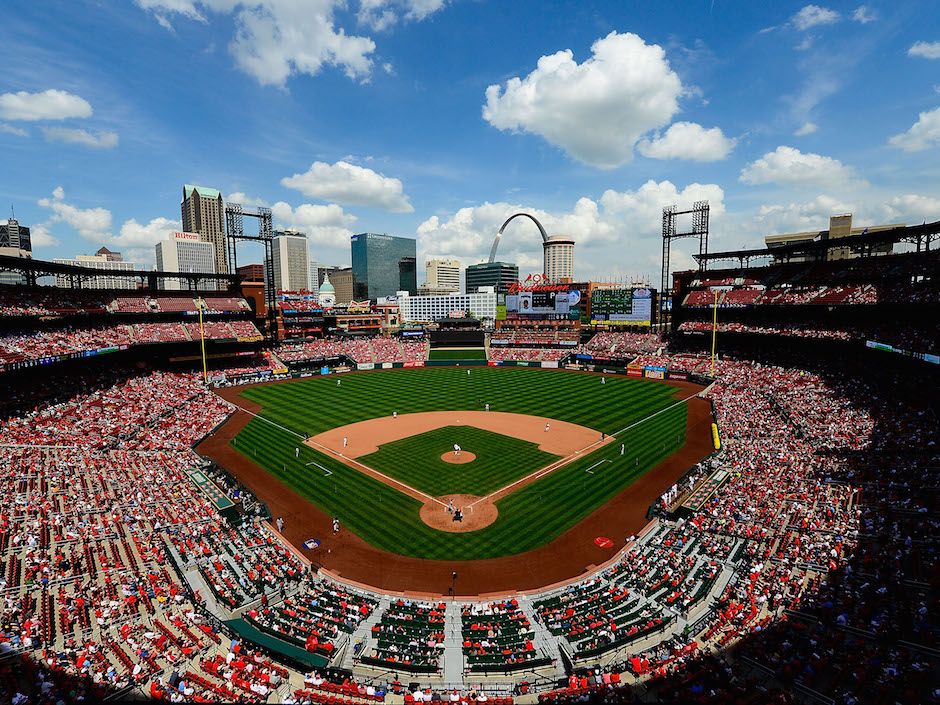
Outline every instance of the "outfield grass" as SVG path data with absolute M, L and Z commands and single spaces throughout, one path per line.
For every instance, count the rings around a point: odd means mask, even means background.
M 236 448 L 332 516 L 338 516 L 344 527 L 379 548 L 404 555 L 433 559 L 472 560 L 520 553 L 546 544 L 598 508 L 684 443 L 687 406 L 672 397 L 673 387 L 636 378 L 611 378 L 602 386 L 596 376 L 526 368 L 474 368 L 469 376 L 460 368 L 371 372 L 344 376 L 339 388 L 333 375 L 244 390 L 244 396 L 264 406 L 262 414 L 279 425 L 254 418 L 232 442 Z M 495 411 L 535 414 L 592 427 L 613 434 L 642 419 L 647 420 L 617 435 L 628 449 L 621 457 L 618 443 L 611 443 L 498 501 L 499 519 L 488 527 L 469 533 L 450 533 L 433 530 L 419 519 L 420 502 L 301 443 L 299 459 L 293 457 L 299 434 L 306 437 L 340 425 L 391 414 L 441 410 L 476 409 L 488 401 Z M 310 462 L 316 462 L 334 473 L 328 476 Z
M 462 349 L 446 348 L 430 349 L 429 356 L 429 360 L 482 360 L 486 359 L 486 353 L 484 348 L 466 348 Z
M 469 494 L 484 496 L 555 461 L 561 457 L 540 450 L 536 444 L 469 426 L 449 426 L 382 445 L 377 452 L 356 458 L 362 463 L 432 496 L 441 496 L 447 494 Z M 468 464 L 455 464 L 442 461 L 441 454 L 451 455 L 455 442 L 465 451 L 473 452 L 476 458 Z

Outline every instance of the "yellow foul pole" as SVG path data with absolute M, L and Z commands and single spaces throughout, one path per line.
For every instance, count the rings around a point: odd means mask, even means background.
M 715 360 L 716 344 L 717 322 L 717 304 L 719 291 L 717 289 L 714 291 L 713 314 L 712 343 L 711 352 L 711 375 L 714 379 L 715 373 Z

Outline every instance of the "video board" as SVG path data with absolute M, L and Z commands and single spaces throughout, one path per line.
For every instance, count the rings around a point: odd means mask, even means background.
M 653 290 L 646 287 L 636 288 L 593 288 L 591 295 L 591 323 L 597 325 L 651 326 L 652 313 Z
M 581 292 L 576 288 L 570 288 L 566 285 L 553 285 L 549 286 L 517 287 L 505 296 L 506 319 L 527 318 L 550 320 L 578 320 L 580 314 Z

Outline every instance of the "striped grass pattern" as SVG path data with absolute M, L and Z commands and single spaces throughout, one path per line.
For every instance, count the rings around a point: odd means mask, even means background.
M 441 496 L 447 494 L 470 494 L 481 496 L 488 494 L 558 460 L 560 456 L 541 451 L 536 444 L 470 426 L 450 426 L 385 444 L 376 452 L 357 458 L 362 463 L 432 496 Z M 442 461 L 442 454 L 452 455 L 454 443 L 477 456 L 471 463 L 458 465 Z
M 339 387 L 334 375 L 245 390 L 242 395 L 263 406 L 263 415 L 285 429 L 254 418 L 233 441 L 235 447 L 326 512 L 339 517 L 344 526 L 378 548 L 403 555 L 432 559 L 473 560 L 522 553 L 547 543 L 604 504 L 684 443 L 687 407 L 672 397 L 673 387 L 636 378 L 609 378 L 603 386 L 597 376 L 527 368 L 474 368 L 469 376 L 462 368 L 370 372 L 344 376 Z M 423 411 L 479 409 L 488 402 L 494 411 L 539 415 L 592 427 L 617 436 L 619 442 L 606 445 L 498 501 L 499 519 L 488 527 L 469 533 L 444 533 L 426 526 L 419 518 L 420 503 L 390 487 L 300 443 L 300 438 L 368 418 Z M 300 445 L 300 458 L 294 458 L 294 448 Z M 329 477 L 317 465 L 330 469 Z M 621 456 L 620 441 L 627 447 Z

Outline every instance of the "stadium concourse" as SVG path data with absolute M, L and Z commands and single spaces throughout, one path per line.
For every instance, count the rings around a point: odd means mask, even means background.
M 936 553 L 938 460 L 935 371 L 913 358 L 840 358 L 811 337 L 790 351 L 727 345 L 704 396 L 714 405 L 722 451 L 705 461 L 658 501 L 652 522 L 636 536 L 616 536 L 624 551 L 608 565 L 575 583 L 533 593 L 464 599 L 417 599 L 359 589 L 319 574 L 282 539 L 261 502 L 224 470 L 206 463 L 192 448 L 236 411 L 191 371 L 170 368 L 150 343 L 147 358 L 73 357 L 36 368 L 21 363 L 61 354 L 48 333 L 69 334 L 39 317 L 66 315 L 74 331 L 76 308 L 89 307 L 94 326 L 183 325 L 192 321 L 161 318 L 175 303 L 133 296 L 134 323 L 123 322 L 98 295 L 36 290 L 0 295 L 16 317 L 14 358 L 2 373 L 7 393 L 0 402 L 0 532 L 0 701 L 16 703 L 89 702 L 146 697 L 170 701 L 302 702 L 332 705 L 377 702 L 784 702 L 798 700 L 846 703 L 931 702 L 937 677 Z M 257 370 L 273 373 L 296 348 L 312 361 L 349 351 L 357 360 L 419 362 L 427 346 L 379 338 L 294 344 L 212 371 L 218 384 L 258 379 Z M 711 373 L 711 361 L 685 335 L 669 342 L 644 334 L 602 333 L 577 350 L 581 355 L 679 373 Z M 937 303 L 935 288 L 917 292 L 916 305 Z M 544 356 L 544 347 L 519 347 L 511 354 Z M 777 325 L 757 311 L 749 325 Z M 216 321 L 234 332 L 235 319 L 224 315 Z M 872 306 L 857 296 L 841 306 Z

